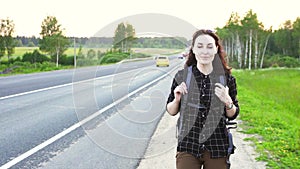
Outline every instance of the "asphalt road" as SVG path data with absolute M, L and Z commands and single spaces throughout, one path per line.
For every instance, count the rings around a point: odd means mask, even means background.
M 76 82 L 89 79 L 115 74 L 135 69 L 141 67 L 145 67 L 149 66 L 154 65 L 154 60 L 145 61 L 137 63 L 138 62 L 133 62 L 123 63 L 115 65 L 101 66 L 90 67 L 66 70 L 61 70 L 42 73 L 38 73 L 19 75 L 4 77 L 0 77 L 0 97 L 2 97 L 21 93 L 41 89 Z
M 0 78 L 0 167 L 5 164 L 53 137 L 108 105 L 113 103 L 123 97 L 126 98 L 119 104 L 114 106 L 95 118 L 86 123 L 54 142 L 39 150 L 23 160 L 16 163 L 12 168 L 35 168 L 41 166 L 55 156 L 80 140 L 90 136 L 87 131 L 90 131 L 105 132 L 100 135 L 109 143 L 118 142 L 115 137 L 111 136 L 107 126 L 98 128 L 111 117 L 114 117 L 113 124 L 124 124 L 121 118 L 117 118 L 115 114 L 133 99 L 138 98 L 138 93 L 132 96 L 128 96 L 128 94 L 140 87 L 165 74 L 181 61 L 172 59 L 170 68 L 156 68 L 153 60 L 125 63 L 107 66 L 85 68 L 72 70 L 66 70 L 26 75 L 20 75 Z M 129 157 L 110 152 L 105 149 L 94 149 L 96 154 L 104 157 L 96 164 L 104 168 L 112 168 L 112 166 L 129 166 L 125 168 L 135 168 L 139 160 L 138 157 L 142 156 L 149 140 L 145 139 L 140 146 L 136 146 L 137 157 Z M 132 127 L 133 124 L 128 124 L 121 127 L 127 136 L 149 138 L 152 134 L 160 118 L 157 118 L 144 127 L 141 132 L 140 127 Z M 84 164 L 84 157 L 88 157 L 90 154 L 76 154 L 78 164 Z M 159 111 L 154 117 L 160 117 Z M 128 158 L 134 158 L 129 163 Z M 132 129 L 126 129 L 129 125 Z

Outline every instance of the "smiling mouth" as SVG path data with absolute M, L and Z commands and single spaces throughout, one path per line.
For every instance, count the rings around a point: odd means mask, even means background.
M 205 54 L 201 54 L 198 56 L 205 58 L 209 58 L 211 56 L 206 54 Z

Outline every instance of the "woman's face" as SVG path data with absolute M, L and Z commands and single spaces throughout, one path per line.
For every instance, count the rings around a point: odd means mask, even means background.
M 212 63 L 213 60 L 215 55 L 217 52 L 217 47 L 216 47 L 214 38 L 209 35 L 203 34 L 205 35 L 199 35 L 195 40 L 195 42 L 192 50 L 195 55 L 197 62 L 201 64 L 208 64 Z

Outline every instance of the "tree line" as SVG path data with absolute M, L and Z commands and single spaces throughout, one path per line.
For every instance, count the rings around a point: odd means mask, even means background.
M 237 13 L 232 13 L 226 25 L 221 28 L 217 28 L 217 32 L 221 39 L 228 57 L 227 56 L 228 61 L 232 63 L 234 67 L 240 68 L 255 69 L 271 66 L 273 65 L 266 65 L 273 60 L 275 64 L 281 63 L 280 61 L 291 64 L 291 66 L 299 66 L 300 58 L 300 16 L 293 22 L 289 20 L 284 22 L 278 30 L 273 31 L 272 27 L 268 28 L 265 28 L 262 22 L 259 21 L 256 14 L 250 9 L 242 19 Z M 266 62 L 266 56 L 268 60 Z
M 131 46 L 134 48 L 177 48 L 179 49 L 185 47 L 184 42 L 187 43 L 185 38 L 177 37 L 178 38 L 170 37 L 140 37 L 135 40 L 135 43 Z M 92 48 L 109 48 L 112 46 L 114 38 L 112 37 L 89 37 L 91 38 L 85 37 L 66 37 L 68 38 L 70 42 L 73 42 L 75 38 L 75 41 L 76 47 L 82 46 Z M 15 36 L 17 37 L 12 37 L 14 38 L 16 42 L 16 46 L 14 47 L 38 47 L 40 38 L 34 36 L 30 37 L 22 36 Z M 69 47 L 74 47 L 73 43 L 70 43 Z

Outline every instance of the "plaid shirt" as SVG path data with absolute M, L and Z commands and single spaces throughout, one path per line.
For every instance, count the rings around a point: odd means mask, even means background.
M 179 125 L 178 130 L 178 141 L 177 152 L 187 152 L 197 157 L 202 157 L 203 150 L 208 150 L 211 154 L 211 158 L 227 157 L 228 145 L 228 135 L 225 123 L 225 119 L 227 118 L 231 120 L 235 119 L 239 113 L 239 108 L 238 101 L 236 97 L 237 94 L 235 78 L 231 75 L 226 76 L 226 83 L 229 88 L 229 94 L 232 99 L 233 103 L 236 107 L 236 111 L 235 116 L 230 118 L 226 117 L 226 111 L 225 106 L 217 97 L 214 93 L 214 89 L 213 84 L 220 81 L 214 81 L 219 78 L 213 72 L 209 75 L 205 75 L 199 71 L 194 64 L 192 70 L 193 74 L 188 91 L 188 95 L 186 103 L 181 100 L 181 105 L 179 109 L 180 115 L 178 122 Z M 167 104 L 175 99 L 174 90 L 181 82 L 185 82 L 186 79 L 185 74 L 186 69 L 177 72 L 173 81 Z

